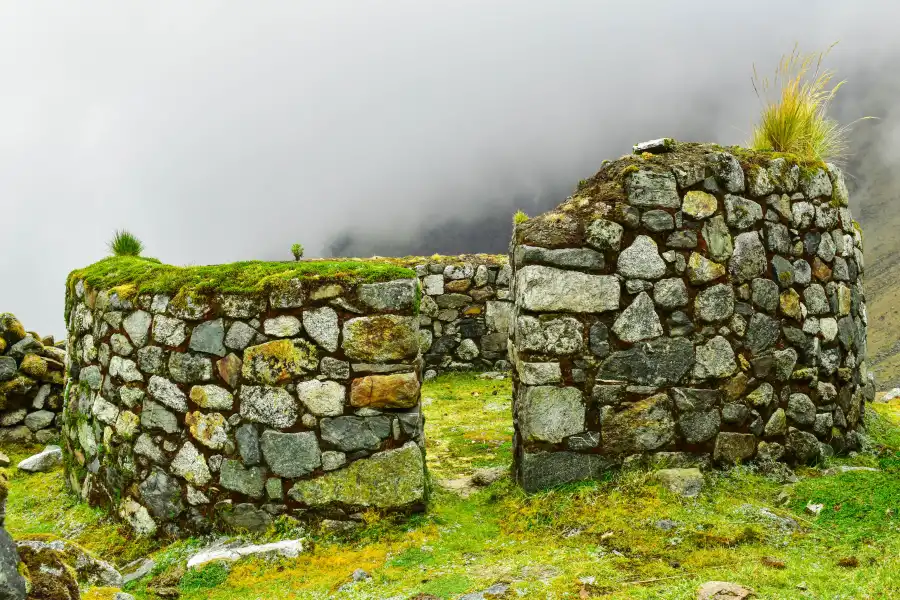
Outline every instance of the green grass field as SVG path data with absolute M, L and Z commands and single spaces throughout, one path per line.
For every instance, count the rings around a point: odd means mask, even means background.
M 184 571 L 185 559 L 208 540 L 190 539 L 165 547 L 156 542 L 131 540 L 127 530 L 65 494 L 61 472 L 30 476 L 12 473 L 7 526 L 14 537 L 63 536 L 118 564 L 152 553 L 158 564 L 152 575 L 126 590 L 141 598 L 156 598 L 149 588 L 177 588 L 184 599 L 236 600 L 297 598 L 396 599 L 453 598 L 503 582 L 510 585 L 509 598 L 695 598 L 698 585 L 709 580 L 727 580 L 753 588 L 759 598 L 900 598 L 900 402 L 874 406 L 866 419 L 878 452 L 832 462 L 876 467 L 881 470 L 824 476 L 819 469 L 802 469 L 800 483 L 780 486 L 745 467 L 707 474 L 704 492 L 696 499 L 683 499 L 652 483 L 648 471 L 624 471 L 603 482 L 586 483 L 526 496 L 506 478 L 463 497 L 441 484 L 470 476 L 479 467 L 508 466 L 511 460 L 511 395 L 509 381 L 484 380 L 468 375 L 443 376 L 423 387 L 429 471 L 435 483 L 428 513 L 399 521 L 373 515 L 349 538 L 336 538 L 317 531 L 304 532 L 312 549 L 294 560 L 248 560 Z M 280 520 L 273 531 L 253 539 L 266 541 L 299 535 L 296 524 Z M 90 590 L 88 600 L 111 599 L 114 589 Z M 808 501 L 825 505 L 818 517 L 804 513 Z M 350 584 L 355 569 L 364 569 L 372 579 Z M 27 449 L 16 449 L 13 460 L 27 455 Z

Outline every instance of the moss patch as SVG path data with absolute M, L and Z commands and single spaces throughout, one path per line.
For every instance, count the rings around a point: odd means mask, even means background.
M 261 293 L 279 289 L 292 279 L 319 281 L 339 281 L 353 283 L 373 282 L 416 277 L 414 271 L 385 260 L 312 260 L 296 262 L 272 262 L 250 261 L 219 265 L 181 267 L 163 264 L 154 259 L 135 257 L 109 257 L 82 269 L 70 272 L 67 283 L 71 292 L 76 281 L 83 280 L 92 288 L 106 290 L 117 288 L 121 295 L 128 297 L 140 293 L 162 293 L 185 296 L 217 292 L 232 293 Z

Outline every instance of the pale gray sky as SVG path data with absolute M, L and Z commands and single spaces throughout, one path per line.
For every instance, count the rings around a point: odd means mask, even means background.
M 748 80 L 754 61 L 768 73 L 795 42 L 814 50 L 841 39 L 830 63 L 851 79 L 866 65 L 891 60 L 882 77 L 896 79 L 897 11 L 891 2 L 788 1 L 744 2 L 627 2 L 514 0 L 266 2 L 99 2 L 36 2 L 0 1 L 0 224 L 0 311 L 15 312 L 29 329 L 62 335 L 64 279 L 69 271 L 103 257 L 112 230 L 125 226 L 144 240 L 149 255 L 174 264 L 198 264 L 250 259 L 288 259 L 291 242 L 304 242 L 310 256 L 326 253 L 335 236 L 348 234 L 357 248 L 420 239 L 423 229 L 509 210 L 511 197 L 535 196 L 593 173 L 603 159 L 625 154 L 634 142 L 663 135 L 738 144 L 745 140 L 758 104 Z

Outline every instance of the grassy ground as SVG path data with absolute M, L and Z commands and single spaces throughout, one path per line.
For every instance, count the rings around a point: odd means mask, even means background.
M 436 484 L 428 513 L 398 522 L 373 516 L 352 538 L 336 539 L 317 531 L 308 533 L 313 549 L 294 560 L 249 560 L 184 572 L 185 558 L 205 540 L 190 539 L 164 548 L 130 540 L 125 530 L 65 495 L 60 472 L 33 476 L 13 475 L 8 525 L 15 538 L 35 534 L 67 536 L 117 564 L 153 552 L 158 565 L 149 586 L 178 588 L 185 599 L 238 600 L 296 598 L 452 598 L 502 582 L 511 585 L 510 598 L 694 598 L 698 585 L 707 580 L 728 580 L 755 588 L 759 598 L 900 598 L 900 400 L 869 412 L 869 430 L 878 445 L 877 453 L 836 462 L 879 467 L 880 471 L 823 476 L 820 470 L 806 469 L 799 484 L 782 486 L 743 468 L 709 475 L 700 498 L 685 500 L 652 483 L 648 473 L 629 470 L 603 482 L 586 483 L 528 496 L 504 479 L 464 497 Z M 430 474 L 439 482 L 462 480 L 480 467 L 508 465 L 511 459 L 510 383 L 456 375 L 439 378 L 423 387 Z M 259 539 L 269 540 L 298 534 L 289 522 L 280 522 L 277 529 Z M 140 598 L 152 598 L 146 580 L 129 590 Z M 804 512 L 808 501 L 825 505 L 818 518 Z M 349 584 L 355 569 L 364 569 L 372 579 Z M 112 590 L 93 590 L 86 598 L 96 600 L 111 597 Z

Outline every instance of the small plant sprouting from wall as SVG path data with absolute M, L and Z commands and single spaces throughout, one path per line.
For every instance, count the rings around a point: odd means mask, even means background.
M 111 252 L 116 256 L 140 256 L 144 248 L 143 243 L 135 236 L 126 230 L 123 229 L 115 231 L 113 236 L 108 245 Z
M 523 223 L 528 220 L 529 220 L 529 216 L 519 209 L 513 216 L 513 224 L 519 224 Z
M 848 149 L 848 136 L 852 123 L 844 126 L 827 115 L 829 106 L 846 80 L 833 83 L 835 71 L 823 68 L 823 62 L 835 44 L 820 53 L 801 54 L 796 46 L 790 55 L 783 56 L 773 78 L 760 78 L 754 65 L 752 83 L 763 106 L 759 121 L 754 128 L 750 144 L 752 149 L 791 153 L 812 161 L 840 160 L 846 156 Z
M 294 257 L 295 261 L 299 261 L 303 257 L 304 249 L 303 245 L 298 243 L 294 243 L 291 247 L 291 251 Z

